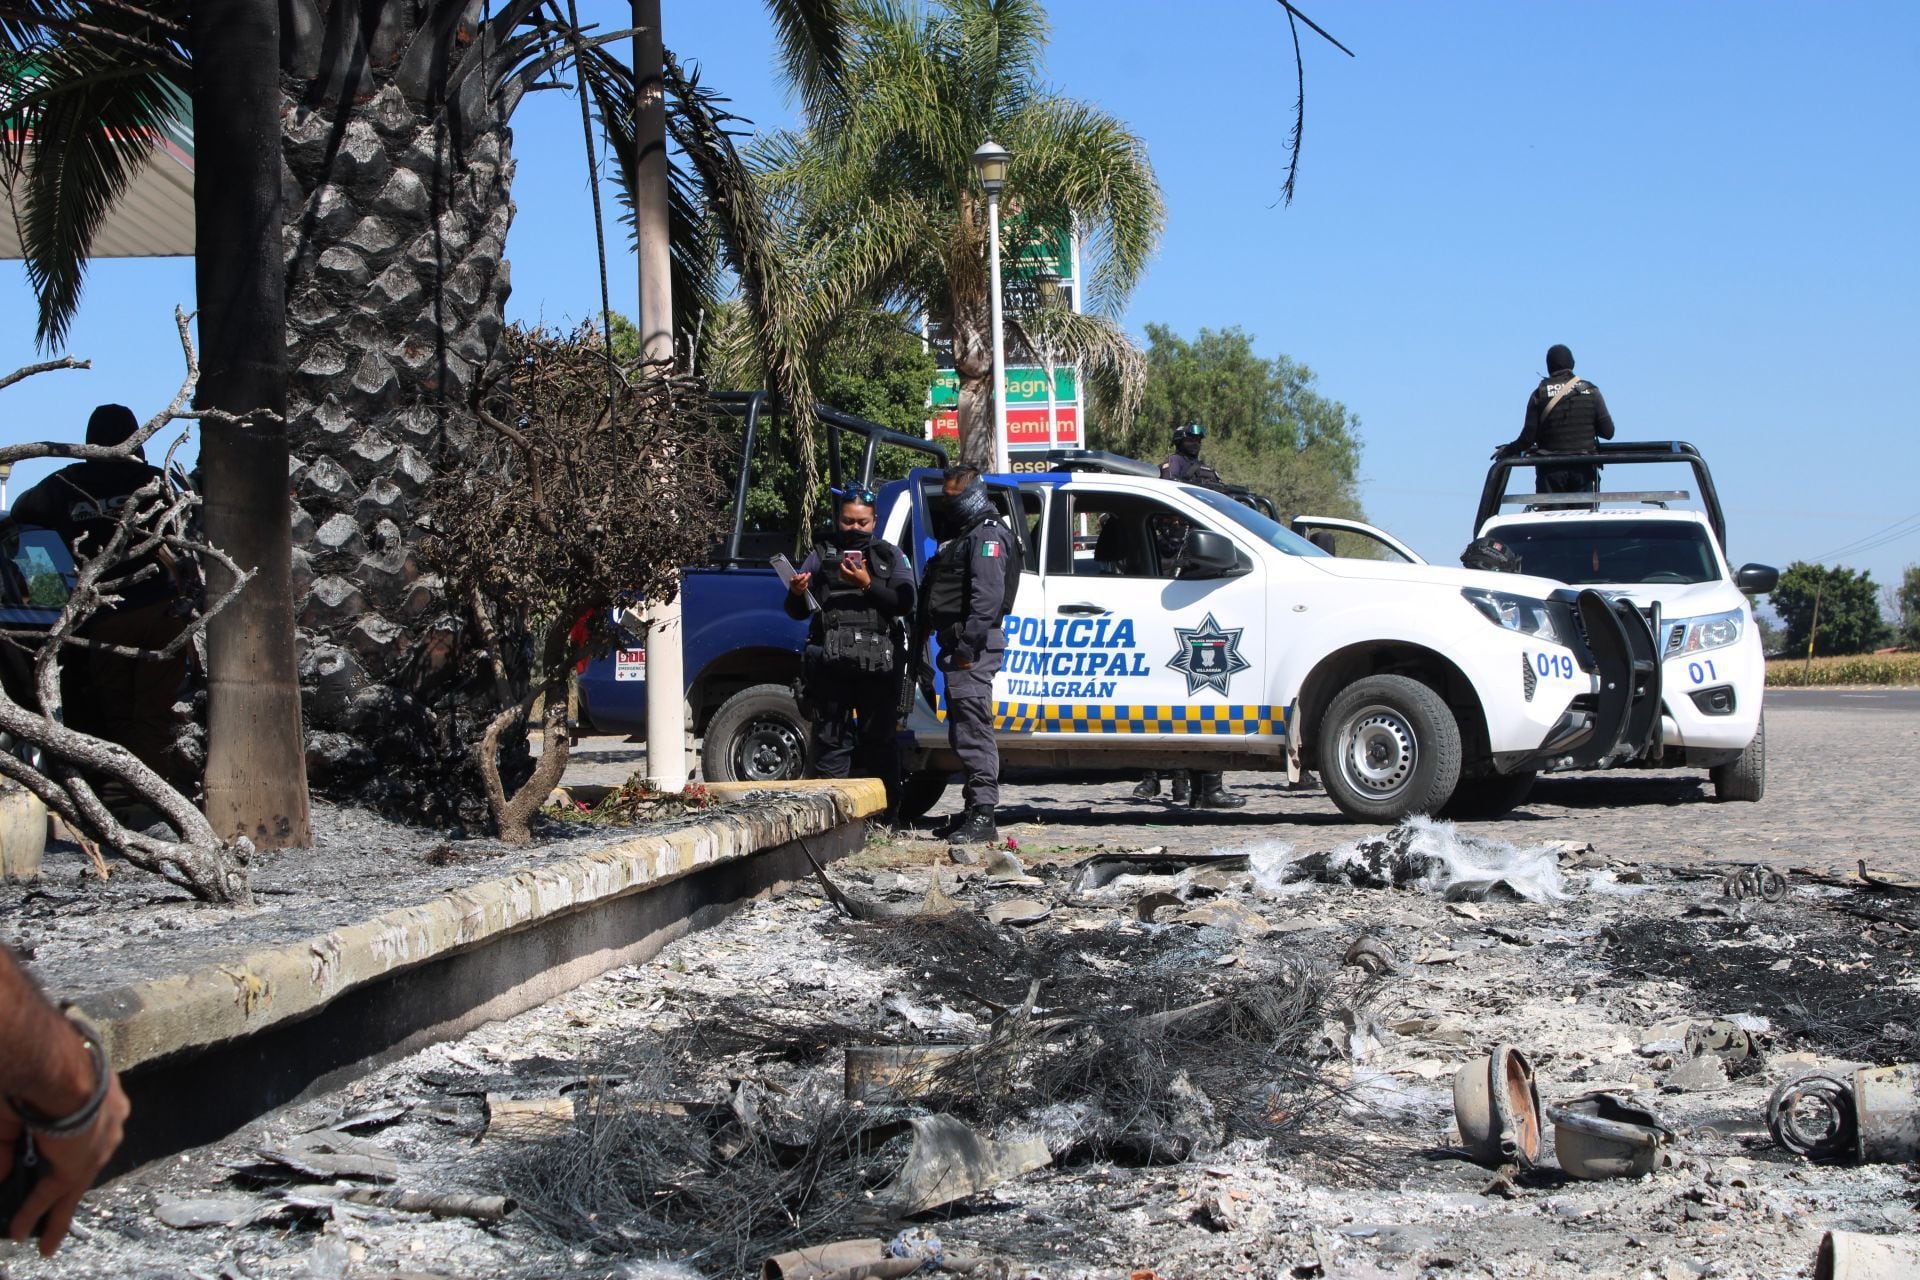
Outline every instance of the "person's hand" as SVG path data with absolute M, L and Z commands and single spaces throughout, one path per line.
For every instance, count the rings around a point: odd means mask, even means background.
M 45 1172 L 7 1229 L 7 1238 L 24 1242 L 37 1226 L 41 1256 L 51 1258 L 65 1238 L 80 1201 L 120 1144 L 131 1107 L 115 1075 L 110 1075 L 108 1091 L 93 1123 L 84 1132 L 64 1138 L 35 1134 L 34 1142 Z M 5 1137 L 4 1125 L 0 1125 L 0 1139 Z M 9 1114 L 6 1118 L 18 1126 L 18 1121 Z
M 812 573 L 796 573 L 789 583 L 790 594 L 800 596 L 805 594 L 812 577 Z
M 872 584 L 872 575 L 864 561 L 854 562 L 843 559 L 840 564 L 839 572 L 842 579 L 863 590 Z

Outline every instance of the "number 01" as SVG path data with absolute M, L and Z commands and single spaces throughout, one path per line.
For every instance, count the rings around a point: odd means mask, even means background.
M 1690 662 L 1688 668 L 1689 677 L 1694 684 L 1703 684 L 1709 679 L 1718 679 L 1713 660 L 1706 660 L 1702 662 Z

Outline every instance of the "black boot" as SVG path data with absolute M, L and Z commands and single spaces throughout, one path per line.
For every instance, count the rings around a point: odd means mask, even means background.
M 1188 804 L 1191 794 L 1191 774 L 1189 770 L 1181 769 L 1170 772 L 1172 802 L 1176 804 Z
M 946 838 L 950 844 L 969 844 L 992 843 L 997 840 L 994 807 L 989 805 L 976 805 L 966 810 L 965 821 L 947 833 Z
M 937 838 L 944 838 L 964 825 L 970 816 L 970 810 L 963 808 L 937 822 L 930 828 L 930 834 Z
M 1140 800 L 1147 800 L 1158 796 L 1160 789 L 1159 774 L 1154 771 L 1147 771 L 1131 793 L 1133 799 Z
M 1226 791 L 1224 787 L 1224 775 L 1220 772 L 1202 772 L 1199 776 L 1198 792 L 1194 801 L 1195 807 L 1210 809 L 1239 809 L 1246 804 L 1246 797 Z

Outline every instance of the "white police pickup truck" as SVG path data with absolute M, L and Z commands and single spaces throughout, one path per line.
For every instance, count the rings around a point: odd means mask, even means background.
M 1762 643 L 1748 597 L 1774 590 L 1779 572 L 1770 566 L 1749 563 L 1734 571 L 1725 555 L 1725 521 L 1709 471 L 1697 450 L 1684 442 L 1601 442 L 1591 454 L 1553 456 L 1553 465 L 1595 465 L 1603 474 L 1633 466 L 1643 476 L 1655 465 L 1689 468 L 1704 510 L 1678 508 L 1693 496 L 1684 490 L 1622 490 L 1582 494 L 1508 494 L 1511 472 L 1534 464 L 1527 458 L 1498 459 L 1490 470 L 1475 523 L 1478 536 L 1498 539 L 1518 558 L 1520 572 L 1602 592 L 1637 608 L 1647 620 L 1659 646 L 1664 696 L 1653 738 L 1623 764 L 1706 768 L 1720 800 L 1758 801 L 1764 794 L 1766 765 L 1763 699 L 1766 675 Z
M 1002 763 L 1067 769 L 1178 768 L 1284 771 L 1293 783 L 1316 771 L 1341 812 L 1358 821 L 1391 822 L 1410 814 L 1502 812 L 1519 801 L 1541 768 L 1602 766 L 1642 752 L 1655 729 L 1660 674 L 1647 621 L 1632 605 L 1545 579 L 1403 563 L 1333 558 L 1256 510 L 1208 489 L 1135 475 L 1059 472 L 988 477 L 1025 557 L 1015 608 L 1005 624 L 1007 657 L 994 686 Z M 910 819 L 930 809 L 957 763 L 948 749 L 938 686 L 928 678 L 901 731 L 908 780 L 901 811 Z M 923 566 L 933 550 L 926 507 L 939 473 L 922 471 L 881 491 L 882 532 Z

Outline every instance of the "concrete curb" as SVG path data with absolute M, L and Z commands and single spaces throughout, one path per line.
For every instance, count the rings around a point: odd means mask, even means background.
M 693 873 L 836 829 L 884 811 L 884 791 L 877 780 L 855 778 L 785 786 L 779 811 L 750 814 L 717 813 L 708 822 L 666 835 L 634 837 L 582 856 L 486 881 L 286 946 L 255 951 L 227 963 L 85 996 L 77 1005 L 102 1031 L 117 1069 L 127 1071 L 258 1034 L 275 1026 L 314 1015 L 346 993 L 516 932 L 676 881 Z M 734 795 L 757 788 L 732 786 L 714 789 Z

